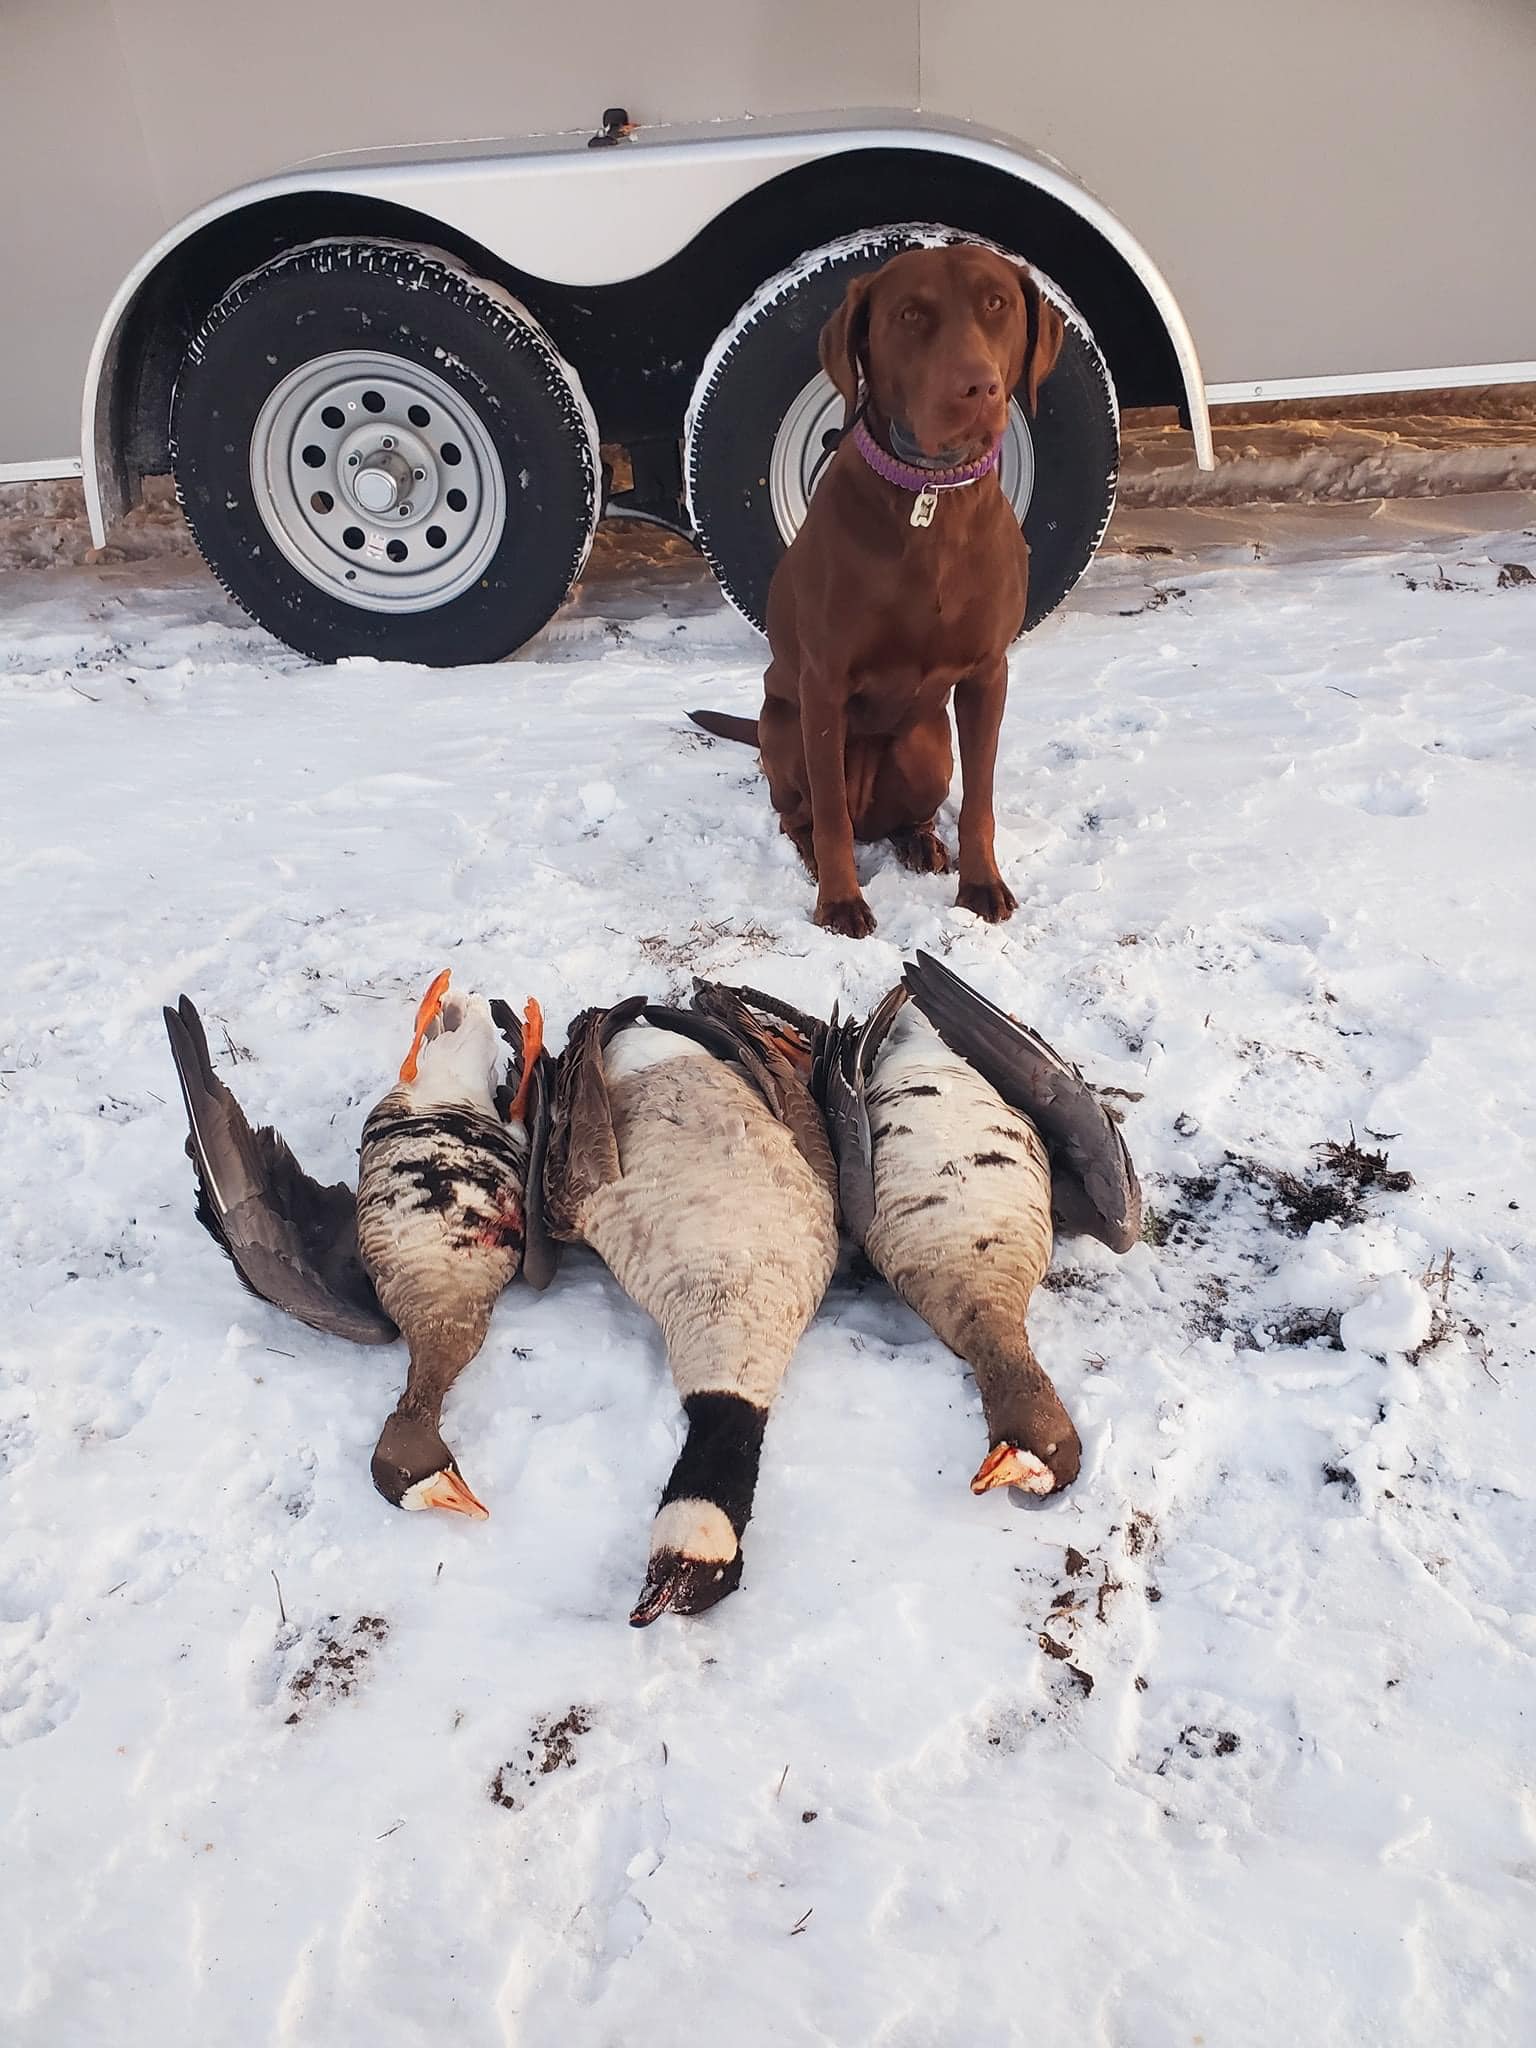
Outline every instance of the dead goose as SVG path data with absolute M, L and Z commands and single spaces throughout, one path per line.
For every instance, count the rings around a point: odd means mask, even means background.
M 793 1351 L 826 1291 L 837 1251 L 833 1164 L 818 1106 L 785 1052 L 737 1002 L 709 1017 L 656 1007 L 635 999 L 577 1017 L 560 1064 L 547 1185 L 547 1208 L 553 1232 L 597 1250 L 626 1292 L 660 1324 L 688 1428 L 654 1522 L 646 1581 L 629 1619 L 644 1627 L 667 1609 L 696 1614 L 731 1593 L 742 1577 L 741 1538 L 752 1506 L 767 1415 Z
M 844 1220 L 881 1274 L 974 1371 L 989 1432 L 989 1450 L 971 1483 L 976 1494 L 1007 1484 L 1041 1496 L 1069 1485 L 1078 1474 L 1082 1449 L 1077 1432 L 1031 1345 L 1025 1323 L 1030 1295 L 1048 1267 L 1053 1245 L 1053 1206 L 1064 1230 L 1091 1233 L 1122 1253 L 1140 1236 L 1140 1190 L 1120 1132 L 1076 1071 L 1033 1032 L 1006 1016 L 929 956 L 922 954 L 864 1024 L 832 1025 L 819 1051 L 817 1078 L 838 1162 Z
M 438 1428 L 443 1399 L 483 1343 L 494 1301 L 520 1268 L 536 1288 L 549 1284 L 555 1256 L 542 1224 L 541 1183 L 553 1078 L 534 1002 L 522 1027 L 505 1004 L 477 996 L 447 997 L 447 972 L 437 978 L 418 1009 L 415 1036 L 397 1082 L 368 1115 L 363 1132 L 357 1195 L 342 1183 L 323 1188 L 304 1172 L 281 1137 L 269 1127 L 252 1130 L 237 1100 L 214 1072 L 199 1015 L 187 997 L 163 1013 L 191 1127 L 188 1143 L 198 1182 L 197 1214 L 251 1291 L 317 1329 L 369 1344 L 406 1336 L 411 1356 L 406 1388 L 380 1435 L 371 1466 L 375 1486 L 392 1504 L 408 1509 L 438 1507 L 480 1518 L 489 1513 L 465 1484 Z

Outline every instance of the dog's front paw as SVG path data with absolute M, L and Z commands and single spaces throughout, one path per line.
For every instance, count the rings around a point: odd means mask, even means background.
M 961 883 L 957 899 L 959 907 L 972 911 L 986 922 L 1001 923 L 1010 919 L 1017 907 L 1017 899 L 999 876 L 991 881 L 980 883 Z
M 815 922 L 824 929 L 852 939 L 860 939 L 872 933 L 876 927 L 876 919 L 862 895 L 856 894 L 850 898 L 829 900 L 818 899 L 815 912 Z
M 926 874 L 941 874 L 949 871 L 950 859 L 943 842 L 931 826 L 918 826 L 892 835 L 891 842 L 899 863 L 909 871 Z

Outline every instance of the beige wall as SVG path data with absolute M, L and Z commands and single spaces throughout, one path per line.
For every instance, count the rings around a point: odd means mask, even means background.
M 390 144 L 596 127 L 605 104 L 622 104 L 644 122 L 679 121 L 843 105 L 913 105 L 917 89 L 917 0 L 524 0 L 135 0 L 113 0 L 136 104 L 145 123 L 159 196 L 175 218 L 221 189 L 325 152 Z
M 1170 279 L 1195 336 L 1208 383 L 1536 359 L 1536 4 L 1531 0 L 1089 0 L 1022 8 L 1017 0 L 928 0 L 922 19 L 921 97 L 928 109 L 996 124 L 1062 159 L 1128 224 Z M 987 49 L 1015 52 L 1006 65 L 977 61 Z
M 95 328 L 127 264 L 162 231 L 137 112 L 120 86 L 121 58 L 110 0 L 0 0 L 0 464 L 77 453 L 85 360 Z M 94 132 L 86 138 L 71 130 L 73 106 L 89 107 Z

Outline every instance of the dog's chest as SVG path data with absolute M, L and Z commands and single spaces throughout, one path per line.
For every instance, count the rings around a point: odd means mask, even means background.
M 862 622 L 859 645 L 849 665 L 856 684 L 879 683 L 883 696 L 896 691 L 915 700 L 934 695 L 943 698 L 957 682 L 993 665 L 1003 654 L 1022 622 L 1025 597 L 1024 577 L 1010 575 L 1005 566 L 994 580 L 979 582 L 973 571 L 931 577 L 926 590 L 908 585 L 888 607 L 872 607 Z
M 914 532 L 882 616 L 871 621 L 875 634 L 886 642 L 886 656 L 905 654 L 925 668 L 963 676 L 997 659 L 1020 628 L 1027 594 L 1028 549 L 1020 530 L 1002 503 L 975 506 L 978 517 L 963 517 L 961 507 L 940 503 L 940 517 L 948 512 L 956 532 Z

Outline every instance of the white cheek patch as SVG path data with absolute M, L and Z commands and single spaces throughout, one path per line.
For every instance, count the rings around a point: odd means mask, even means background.
M 1053 1491 L 1055 1487 L 1055 1478 L 1049 1467 L 1031 1453 L 1023 1450 L 1016 1452 L 1020 1474 L 1009 1483 L 1032 1495 L 1043 1496 Z
M 683 1057 L 711 1059 L 713 1055 L 704 1046 L 680 1033 L 638 1021 L 621 1030 L 603 1052 L 604 1072 L 611 1083 L 627 1079 L 652 1067 Z
M 402 1494 L 399 1504 L 402 1509 L 409 1511 L 420 1511 L 427 1510 L 433 1505 L 423 1497 L 425 1490 L 434 1484 L 441 1475 L 434 1473 L 416 1482 Z
M 736 1557 L 738 1550 L 737 1537 L 728 1517 L 716 1504 L 694 1498 L 671 1501 L 660 1509 L 653 1525 L 650 1554 L 668 1550 L 700 1563 L 728 1563 Z

